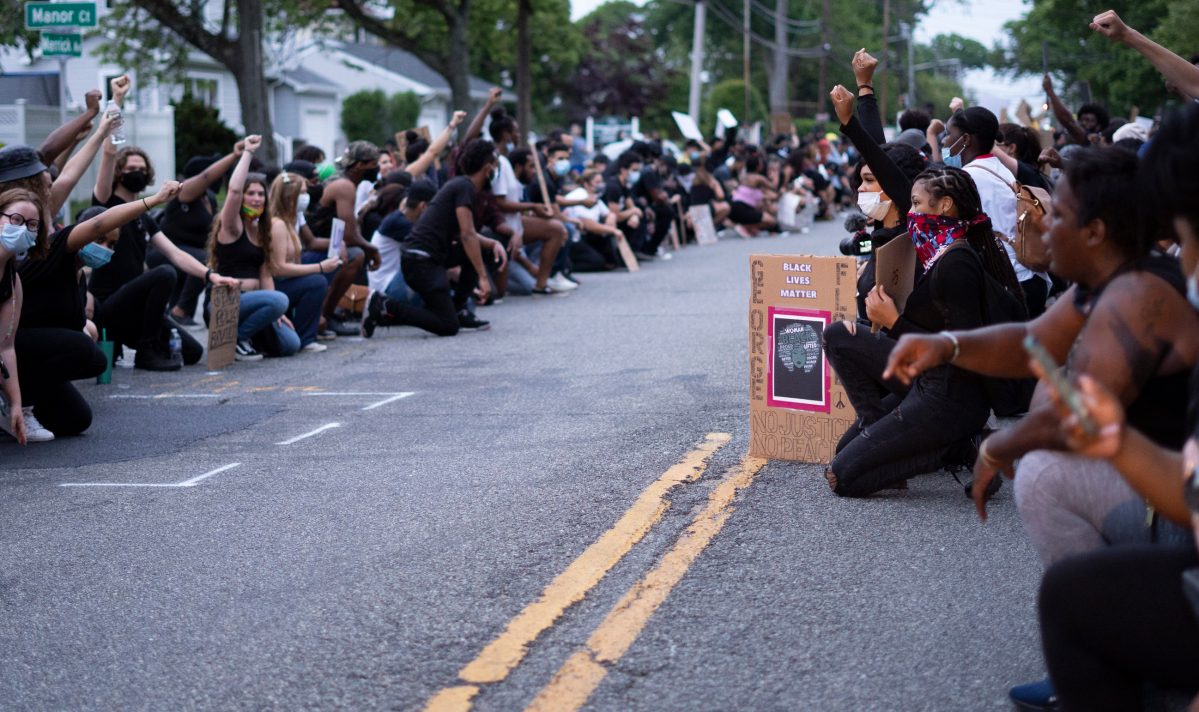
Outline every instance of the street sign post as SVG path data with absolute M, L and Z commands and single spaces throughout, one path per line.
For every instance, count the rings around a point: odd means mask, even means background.
M 27 29 L 34 30 L 56 28 L 89 28 L 97 26 L 96 7 L 95 2 L 28 2 L 25 6 L 25 23 Z
M 78 34 L 69 34 L 44 32 L 41 36 L 40 48 L 43 56 L 76 57 L 82 57 L 82 36 Z

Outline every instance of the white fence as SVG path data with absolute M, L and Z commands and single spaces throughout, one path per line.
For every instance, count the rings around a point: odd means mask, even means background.
M 151 158 L 156 176 L 156 184 L 146 189 L 152 192 L 164 180 L 173 178 L 176 174 L 175 157 L 174 109 L 168 106 L 164 111 L 130 110 L 125 113 L 126 145 L 141 147 Z M 18 99 L 14 105 L 0 105 L 0 142 L 5 145 L 22 144 L 38 147 L 60 123 L 59 107 L 35 106 Z M 97 160 L 92 163 L 71 194 L 71 201 L 89 201 L 95 183 Z M 80 112 L 68 112 L 68 120 L 76 116 Z

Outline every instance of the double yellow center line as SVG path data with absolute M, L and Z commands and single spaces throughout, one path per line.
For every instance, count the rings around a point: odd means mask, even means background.
M 703 441 L 644 491 L 619 520 L 546 587 L 541 596 L 512 619 L 504 631 L 458 673 L 462 684 L 442 689 L 426 704 L 426 712 L 466 712 L 483 685 L 503 681 L 522 660 L 537 637 L 554 624 L 570 606 L 580 601 L 658 522 L 670 505 L 666 497 L 674 487 L 700 479 L 714 454 L 731 439 L 728 433 L 709 433 Z M 701 551 L 707 546 L 728 518 L 736 491 L 748 485 L 766 461 L 745 457 L 711 494 L 707 505 L 667 555 L 620 599 L 583 648 L 572 656 L 530 705 L 529 710 L 575 710 L 582 706 L 606 674 L 605 665 L 619 660 Z

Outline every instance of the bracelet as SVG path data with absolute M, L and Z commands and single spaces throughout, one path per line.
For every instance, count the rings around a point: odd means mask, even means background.
M 952 333 L 948 331 L 941 331 L 937 335 L 947 338 L 951 343 L 953 347 L 953 353 L 949 360 L 949 363 L 953 363 L 960 356 L 960 344 L 958 338 Z
M 206 272 L 204 280 L 205 284 L 211 283 L 211 276 L 213 273 L 213 271 L 210 267 Z
M 872 85 L 868 84 L 859 84 L 858 87 L 859 90 L 864 89 L 869 89 L 874 92 L 874 88 Z
M 323 264 L 320 262 L 317 263 L 319 273 L 324 275 Z
M 151 209 L 147 202 L 144 196 L 141 200 L 147 212 Z

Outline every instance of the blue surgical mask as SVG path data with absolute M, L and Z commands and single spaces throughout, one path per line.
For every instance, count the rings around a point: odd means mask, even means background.
M 98 269 L 108 264 L 114 254 L 113 250 L 94 243 L 88 243 L 79 251 L 79 255 L 86 266 L 94 269 Z
M 18 255 L 25 253 L 36 244 L 37 236 L 36 232 L 29 230 L 22 225 L 16 225 L 9 223 L 0 228 L 0 243 L 8 252 Z
M 965 136 L 959 138 L 959 140 L 950 146 L 942 147 L 941 151 L 942 163 L 947 167 L 958 168 L 962 168 L 962 159 L 960 155 L 952 155 L 952 146 L 956 146 Z
M 507 142 L 505 145 L 506 153 L 510 153 L 514 150 L 515 146 L 516 145 L 512 142 Z
M 641 171 L 630 171 L 628 175 L 628 183 L 630 186 L 636 184 L 640 180 L 641 176 Z
M 569 159 L 561 159 L 556 161 L 555 160 L 554 169 L 555 174 L 559 177 L 565 177 L 570 171 L 571 166 Z
M 1192 274 L 1187 279 L 1187 297 L 1188 301 L 1195 309 L 1199 310 L 1199 278 Z
M 702 155 L 699 151 L 693 151 L 689 153 L 689 158 L 692 163 L 697 163 L 701 159 Z

